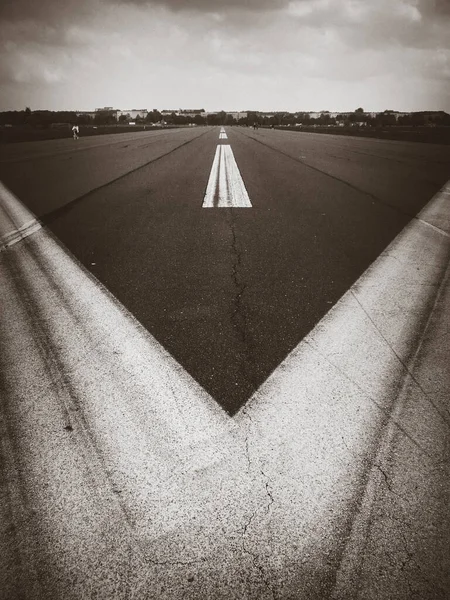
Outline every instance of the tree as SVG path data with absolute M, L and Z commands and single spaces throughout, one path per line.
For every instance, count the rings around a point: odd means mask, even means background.
M 32 116 L 32 112 L 30 108 L 31 107 L 26 107 L 25 111 L 24 112 L 24 123 L 26 124 L 30 124 L 31 122 Z
M 219 124 L 224 125 L 226 121 L 227 116 L 226 112 L 222 110 L 217 115 L 219 123 Z
M 160 112 L 156 109 L 153 109 L 152 111 L 147 114 L 146 119 L 147 122 L 156 123 L 160 122 L 162 120 L 162 116 Z
M 197 125 L 203 125 L 205 124 L 205 120 L 204 117 L 198 114 L 194 116 L 194 123 Z
M 98 125 L 109 125 L 116 124 L 117 122 L 116 118 L 111 112 L 107 111 L 97 111 L 94 118 L 94 122 Z
M 357 108 L 355 111 L 356 114 L 364 114 L 364 109 L 360 107 L 361 108 Z

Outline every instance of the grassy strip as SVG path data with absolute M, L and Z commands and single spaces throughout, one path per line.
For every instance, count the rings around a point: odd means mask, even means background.
M 294 131 L 312 133 L 342 135 L 391 140 L 430 143 L 450 145 L 450 127 L 404 127 L 400 126 L 386 127 L 381 129 L 375 128 L 339 127 L 297 127 L 277 126 L 276 129 L 288 131 Z
M 0 128 L 0 143 L 11 143 L 48 140 L 56 139 L 71 138 L 72 134 L 70 127 L 58 128 L 48 128 L 42 129 L 23 126 L 25 127 L 16 126 L 18 127 L 4 127 Z M 111 126 L 100 126 L 96 127 L 90 126 L 80 126 L 80 137 L 109 134 L 130 132 L 151 131 L 166 128 L 172 128 L 178 126 L 164 126 L 166 127 L 146 125 L 131 126 L 127 125 L 113 125 Z

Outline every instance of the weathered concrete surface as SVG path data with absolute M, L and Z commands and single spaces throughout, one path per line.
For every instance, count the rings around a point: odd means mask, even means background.
M 450 370 L 449 366 L 450 328 L 450 271 L 448 271 L 418 350 L 393 411 L 392 420 L 386 428 L 370 473 L 366 488 L 338 576 L 338 583 L 333 598 L 338 599 L 372 600 L 448 599 L 450 592 Z M 394 420 L 401 428 L 394 426 Z

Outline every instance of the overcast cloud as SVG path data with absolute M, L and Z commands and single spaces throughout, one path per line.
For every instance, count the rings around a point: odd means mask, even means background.
M 450 110 L 450 2 L 446 0 L 229 0 L 71 0 L 62 2 L 58 0 L 4 0 L 0 7 L 0 83 L 2 90 L 0 109 L 90 109 L 106 105 L 121 108 L 204 108 L 208 110 L 352 110 L 359 106 L 376 111 L 391 108 L 399 110 Z

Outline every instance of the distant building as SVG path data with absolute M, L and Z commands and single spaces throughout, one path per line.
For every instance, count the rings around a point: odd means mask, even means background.
M 89 111 L 76 111 L 76 117 L 85 116 L 92 118 L 94 118 L 96 113 L 97 112 Z
M 120 112 L 122 112 L 118 109 L 114 109 L 113 107 L 104 107 L 102 108 L 97 108 L 95 109 L 95 113 L 100 113 L 105 114 L 109 116 L 113 116 L 116 120 L 118 120 Z
M 121 116 L 125 116 L 130 119 L 130 120 L 135 121 L 137 117 L 144 119 L 146 118 L 148 114 L 148 110 L 146 109 L 129 109 L 127 110 L 120 110 L 119 109 L 117 119 Z
M 434 125 L 442 120 L 446 117 L 448 117 L 447 113 L 443 111 L 419 111 L 412 113 L 402 113 L 402 115 L 409 115 L 417 119 L 422 119 L 425 125 Z
M 248 114 L 245 110 L 245 112 L 240 112 L 240 111 L 238 112 L 227 112 L 227 115 L 229 115 L 233 117 L 236 121 L 239 121 L 241 119 L 246 119 Z
M 179 109 L 178 114 L 181 116 L 191 117 L 194 118 L 194 117 L 199 115 L 201 116 L 205 113 L 205 109 L 203 108 L 201 109 Z

